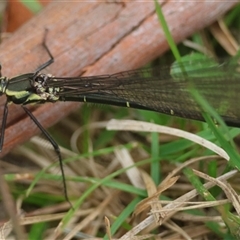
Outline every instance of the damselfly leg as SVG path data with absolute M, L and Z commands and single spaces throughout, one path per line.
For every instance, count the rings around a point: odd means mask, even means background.
M 66 182 L 65 178 L 65 174 L 64 172 L 62 158 L 59 146 L 56 142 L 46 130 L 40 123 L 36 118 L 31 112 L 30 110 L 23 105 L 22 106 L 22 107 L 26 113 L 32 120 L 40 130 L 42 133 L 51 144 L 53 147 L 55 152 L 56 152 L 59 162 L 60 167 L 63 180 L 64 195 L 67 202 L 69 202 L 71 206 L 71 204 L 70 201 L 68 197 L 67 190 Z
M 4 141 L 4 137 L 6 125 L 8 112 L 8 102 L 7 100 L 4 106 L 3 116 L 1 129 L 0 144 L 0 153 L 2 150 Z
M 50 58 L 48 61 L 39 66 L 33 74 L 32 77 L 33 78 L 42 70 L 49 66 L 50 65 L 54 62 L 54 58 L 46 44 L 46 39 L 48 31 L 48 29 L 45 29 L 44 37 L 43 40 L 42 44 L 44 48 L 47 52 Z M 8 113 L 8 105 L 11 101 L 7 98 L 6 102 L 4 106 L 3 116 L 1 128 L 0 145 L 0 153 L 2 150 L 4 142 L 4 138 L 6 126 Z M 5 77 L 2 77 L 1 71 L 1 67 L 0 65 L 1 89 L 2 91 L 1 96 L 3 93 L 3 89 L 6 89 L 8 86 L 8 82 Z M 3 86 L 4 84 L 5 81 L 5 86 Z
M 48 29 L 45 29 L 44 37 L 43 40 L 42 45 L 43 47 L 46 51 L 49 57 L 49 60 L 38 67 L 35 72 L 33 76 L 33 77 L 35 76 L 41 71 L 52 64 L 54 62 L 54 58 L 51 52 L 46 43 L 46 39 L 48 31 Z
M 21 104 L 22 107 L 25 112 L 37 126 L 43 135 L 51 144 L 55 152 L 58 159 L 62 176 L 63 181 L 64 193 L 65 199 L 71 204 L 68 197 L 67 193 L 65 176 L 63 168 L 62 157 L 60 151 L 59 145 L 55 141 L 32 113 L 25 105 L 32 102 L 30 101 L 25 101 L 24 97 L 20 97 L 27 91 L 23 88 L 31 87 L 31 82 L 35 80 L 38 76 L 39 72 L 46 68 L 54 62 L 54 58 L 52 54 L 46 44 L 46 38 L 48 30 L 46 28 L 42 44 L 48 55 L 50 59 L 37 68 L 35 72 L 31 74 L 20 75 L 20 76 L 15 78 L 15 80 L 10 79 L 10 80 L 5 77 L 1 77 L 1 94 L 4 94 L 7 88 L 9 92 L 9 90 L 13 85 L 19 91 L 19 95 L 15 92 L 16 95 L 7 96 L 7 100 L 4 106 L 3 117 L 1 129 L 0 144 L 0 151 L 2 150 L 4 141 L 4 136 L 6 127 L 8 112 L 8 105 L 11 101 L 17 104 Z M 33 102 L 37 102 L 41 103 L 42 102 L 37 100 Z M 34 94 L 34 92 L 30 92 L 30 94 Z M 25 86 L 22 88 L 21 84 Z

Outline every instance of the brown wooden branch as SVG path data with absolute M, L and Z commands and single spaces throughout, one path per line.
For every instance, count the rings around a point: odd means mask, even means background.
M 18 74 L 31 72 L 48 59 L 47 53 L 41 45 L 45 29 L 48 27 L 47 44 L 55 58 L 55 62 L 46 71 L 58 76 L 79 76 L 84 70 L 86 75 L 107 74 L 140 67 L 168 50 L 168 46 L 156 16 L 153 1 L 140 2 L 136 1 L 127 1 L 123 3 L 105 3 L 101 1 L 91 2 L 52 2 L 45 9 L 16 32 L 7 40 L 0 45 L 0 59 L 2 66 L 2 72 L 4 76 L 12 77 Z M 212 23 L 237 3 L 237 1 L 194 1 L 184 2 L 168 1 L 162 3 L 165 16 L 175 41 L 180 42 L 190 35 Z M 6 154 L 13 147 L 27 140 L 38 132 L 34 124 L 24 113 L 20 106 L 10 105 L 9 110 L 8 127 L 5 133 L 4 149 L 2 154 Z M 78 107 L 77 103 L 57 103 L 53 104 L 45 104 L 34 110 L 34 114 L 45 127 L 49 127 Z M 2 97 L 0 102 L 1 106 L 1 113 L 6 99 Z

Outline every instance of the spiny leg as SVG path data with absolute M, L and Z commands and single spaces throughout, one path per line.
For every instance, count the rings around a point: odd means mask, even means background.
M 62 176 L 63 180 L 64 194 L 66 201 L 72 206 L 71 202 L 70 201 L 67 194 L 67 189 L 65 175 L 64 171 L 63 166 L 62 158 L 59 146 L 58 145 L 55 141 L 50 135 L 39 122 L 36 118 L 31 112 L 30 110 L 23 105 L 22 106 L 22 107 L 24 110 L 32 120 L 37 126 L 43 134 L 51 144 L 53 146 L 54 150 L 56 153 L 58 157 L 59 162 Z
M 7 100 L 4 106 L 3 117 L 1 128 L 0 144 L 0 152 L 2 151 L 4 140 L 5 131 L 7 119 L 8 113 L 8 102 Z
M 46 39 L 48 31 L 47 27 L 45 30 L 43 41 L 42 44 L 44 48 L 47 52 L 50 58 L 47 62 L 44 63 L 36 69 L 36 70 L 33 77 L 35 76 L 41 71 L 50 65 L 54 62 L 54 58 L 52 54 L 46 44 Z
M 23 105 L 22 106 L 23 108 L 28 115 L 38 127 L 41 131 L 45 137 L 46 137 L 53 147 L 58 157 L 60 166 L 61 172 L 63 179 L 64 194 L 66 201 L 70 203 L 71 207 L 72 206 L 69 200 L 67 193 L 67 189 L 66 184 L 65 175 L 63 167 L 62 158 L 60 150 L 58 145 L 55 141 L 50 135 L 38 121 L 32 113 Z M 44 48 L 47 52 L 50 58 L 49 60 L 37 68 L 34 74 L 33 73 L 33 78 L 41 71 L 50 65 L 54 62 L 54 58 L 52 54 L 46 44 L 46 39 L 48 31 L 47 27 L 45 30 L 43 41 L 42 44 Z

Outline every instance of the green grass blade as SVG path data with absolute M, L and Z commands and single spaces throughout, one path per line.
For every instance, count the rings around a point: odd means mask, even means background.
M 28 1 L 24 0 L 20 0 L 20 2 L 26 6 L 31 12 L 35 14 L 41 11 L 43 7 L 39 1 L 35 0 Z

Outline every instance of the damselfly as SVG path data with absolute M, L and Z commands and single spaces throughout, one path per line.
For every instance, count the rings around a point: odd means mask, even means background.
M 236 126 L 240 127 L 240 95 L 238 90 L 240 89 L 240 76 L 237 61 L 227 62 L 219 64 L 211 60 L 202 60 L 185 63 L 183 65 L 187 75 L 181 73 L 179 66 L 163 68 L 152 68 L 135 70 L 117 73 L 112 75 L 105 75 L 85 77 L 56 77 L 49 74 L 40 73 L 41 71 L 52 63 L 54 59 L 44 40 L 43 45 L 51 59 L 38 68 L 36 72 L 23 74 L 12 78 L 2 77 L 1 75 L 0 95 L 6 94 L 7 99 L 4 110 L 1 132 L 0 145 L 0 150 L 2 149 L 4 138 L 4 134 L 7 118 L 9 103 L 20 104 L 25 111 L 30 117 L 53 146 L 58 156 L 62 173 L 64 180 L 64 174 L 62 164 L 62 160 L 58 144 L 54 140 L 42 126 L 25 105 L 32 103 L 38 103 L 42 104 L 46 102 L 69 101 L 86 102 L 106 104 L 149 110 L 190 119 L 203 121 L 202 110 L 192 95 L 189 90 L 189 83 L 200 93 L 219 114 L 229 126 Z M 64 189 L 67 189 L 64 181 Z M 66 199 L 67 195 L 65 191 Z

